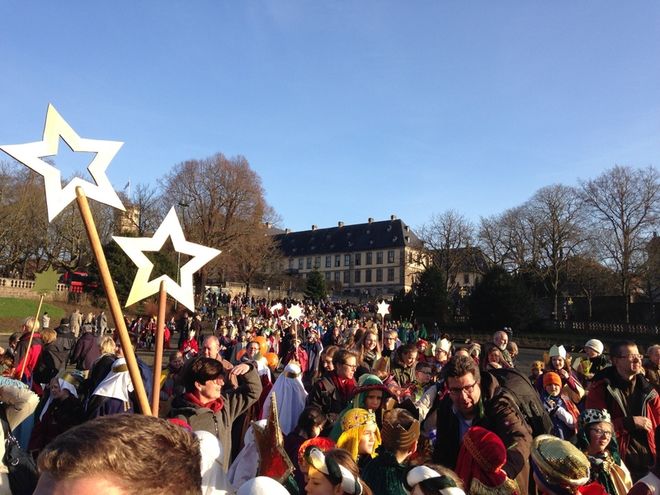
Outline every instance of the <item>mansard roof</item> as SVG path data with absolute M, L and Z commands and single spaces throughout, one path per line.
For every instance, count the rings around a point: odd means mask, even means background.
M 394 218 L 386 221 L 371 221 L 366 223 L 350 225 L 344 225 L 340 222 L 336 227 L 309 230 L 296 232 L 287 232 L 274 236 L 285 256 L 289 257 L 380 250 L 393 249 L 405 247 L 422 248 L 422 243 L 416 235 L 402 220 Z

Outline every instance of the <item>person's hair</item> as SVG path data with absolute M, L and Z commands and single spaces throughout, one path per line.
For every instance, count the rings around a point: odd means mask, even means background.
M 197 357 L 193 361 L 187 368 L 184 377 L 184 381 L 187 392 L 195 392 L 195 383 L 197 382 L 202 384 L 209 380 L 217 378 L 219 376 L 224 375 L 224 370 L 222 363 L 213 358 Z
M 40 325 L 39 321 L 33 317 L 28 317 L 24 319 L 23 324 L 23 331 L 26 332 L 31 332 L 33 329 L 35 332 L 39 331 Z
M 336 368 L 339 364 L 344 364 L 347 358 L 351 357 L 355 358 L 357 363 L 357 355 L 353 352 L 349 350 L 345 349 L 340 349 L 333 355 L 333 363 Z
M 15 332 L 11 334 L 8 341 L 10 345 L 16 343 L 20 338 L 22 334 L 21 332 Z
M 42 343 L 45 345 L 49 344 L 55 341 L 57 336 L 57 334 L 55 330 L 50 328 L 46 328 L 41 331 L 41 335 Z
M 220 342 L 217 336 L 213 335 L 209 335 L 204 339 L 203 344 L 208 343 L 215 342 L 219 347 L 220 343 Z
M 307 438 L 312 438 L 312 429 L 316 426 L 323 428 L 327 421 L 326 417 L 322 410 L 316 406 L 307 406 L 301 413 L 298 419 L 296 430 L 304 432 Z
M 453 480 L 457 488 L 464 490 L 464 486 L 463 482 L 457 473 L 446 467 L 436 464 L 425 463 L 424 465 L 429 468 L 435 471 L 442 476 L 445 476 Z M 425 484 L 418 484 L 418 486 L 423 495 L 442 495 L 440 490 L 429 489 Z
M 397 330 L 387 330 L 386 332 L 385 330 L 385 335 L 388 336 L 394 335 L 396 339 L 397 337 L 398 339 L 398 334 Z
M 159 418 L 136 414 L 118 414 L 94 419 L 73 428 L 60 435 L 47 445 L 38 457 L 38 468 L 41 473 L 48 472 L 56 481 L 95 476 L 104 477 L 117 484 L 129 495 L 153 495 L 165 493 L 175 493 L 187 495 L 199 494 L 201 483 L 201 456 L 199 442 L 195 436 L 181 427 Z
M 610 345 L 610 357 L 621 357 L 621 352 L 623 348 L 633 346 L 637 346 L 637 343 L 631 340 L 624 340 L 618 341 Z
M 367 337 L 371 335 L 375 338 L 376 344 L 375 350 L 376 358 L 377 360 L 381 354 L 381 347 L 380 342 L 378 337 L 378 333 L 376 329 L 371 328 L 365 331 L 357 343 L 355 347 L 355 351 L 358 356 L 358 361 L 362 363 L 364 359 L 365 345 L 365 341 Z
M 351 454 L 345 450 L 337 448 L 325 453 L 325 457 L 334 459 L 338 464 L 349 470 L 362 486 L 362 495 L 373 495 L 373 493 L 367 484 L 359 477 L 360 475 L 359 469 L 356 463 L 351 456 Z
M 340 348 L 335 345 L 331 345 L 327 347 L 321 352 L 320 359 L 322 361 L 327 357 L 333 359 L 336 353 Z
M 415 371 L 419 371 L 426 368 L 427 369 L 432 370 L 432 366 L 430 363 L 423 361 L 418 361 L 415 367 Z
M 116 348 L 116 344 L 112 337 L 108 335 L 102 337 L 99 343 L 99 349 L 102 354 L 114 354 Z
M 480 382 L 480 374 L 478 366 L 472 358 L 468 356 L 458 355 L 451 358 L 443 368 L 442 373 L 445 379 L 452 378 L 459 378 L 468 374 L 471 372 L 476 382 Z
M 517 343 L 513 341 L 509 341 L 507 345 L 507 350 L 512 354 L 518 354 L 519 351 Z
M 500 353 L 500 362 L 501 360 L 501 349 L 493 343 L 486 343 L 484 347 L 484 351 L 480 357 L 480 370 L 486 371 L 490 362 L 489 356 L 491 352 L 496 351 Z
M 650 356 L 656 349 L 660 349 L 660 345 L 656 344 L 651 346 L 646 350 L 646 355 L 650 357 Z

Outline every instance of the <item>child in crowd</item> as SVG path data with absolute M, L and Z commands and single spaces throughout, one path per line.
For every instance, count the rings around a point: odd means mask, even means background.
M 543 374 L 543 384 L 544 390 L 541 397 L 544 407 L 551 417 L 553 424 L 553 434 L 558 437 L 566 440 L 570 439 L 575 435 L 577 428 L 577 420 L 579 412 L 571 400 L 561 394 L 562 386 L 561 377 L 556 373 L 551 371 Z

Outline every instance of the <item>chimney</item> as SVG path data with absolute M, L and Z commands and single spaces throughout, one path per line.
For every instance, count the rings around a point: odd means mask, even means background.
M 404 228 L 405 232 L 409 232 L 410 229 L 408 225 L 407 224 Z
M 338 227 L 340 227 L 340 228 L 344 226 L 344 222 L 343 221 L 339 221 L 338 223 Z
M 313 231 L 317 230 L 317 225 L 313 224 L 311 227 L 312 232 Z
M 265 222 L 265 226 L 268 230 L 269 229 L 272 227 L 272 224 L 269 222 Z
M 285 230 L 285 234 L 287 234 L 291 233 L 291 229 L 287 228 Z
M 368 222 L 369 224 L 373 223 L 374 219 L 375 218 L 370 217 L 368 218 Z
M 392 214 L 390 217 L 390 220 L 393 221 L 397 220 L 397 219 L 396 215 Z

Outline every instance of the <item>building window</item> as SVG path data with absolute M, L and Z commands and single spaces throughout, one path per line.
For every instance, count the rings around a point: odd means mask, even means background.
M 339 271 L 335 271 L 334 274 L 334 279 L 336 282 L 340 282 L 340 273 Z
M 395 251 L 393 250 L 389 250 L 387 253 L 387 262 L 390 263 L 394 263 L 395 255 Z
M 468 273 L 464 273 L 463 278 L 464 285 L 469 285 L 470 281 L 470 278 Z
M 340 255 L 335 255 L 335 267 L 340 267 L 340 259 L 341 261 Z
M 361 265 L 361 253 L 356 253 L 355 256 L 355 265 L 357 266 Z
M 372 271 L 371 269 L 367 269 L 366 271 L 365 269 L 365 282 L 369 283 L 372 282 Z
M 331 268 L 332 264 L 332 260 L 331 256 L 327 255 L 325 259 L 325 267 L 327 268 Z
M 350 254 L 346 254 L 344 257 L 344 266 L 350 266 L 351 256 Z
M 316 269 L 320 268 L 321 262 L 321 258 L 320 256 L 316 256 L 314 262 L 314 268 Z
M 290 258 L 289 261 L 289 269 L 293 269 L 294 265 L 294 258 Z
M 327 271 L 325 273 L 325 279 L 326 281 L 330 281 L 331 279 L 331 273 L 333 272 Z
M 360 283 L 361 281 L 361 270 L 355 270 L 354 275 L 354 282 L 356 283 Z
M 383 264 L 383 253 L 384 252 L 380 251 L 376 253 L 376 264 Z
M 387 273 L 387 281 L 389 282 L 393 282 L 394 280 L 394 268 L 388 268 Z
M 372 252 L 367 252 L 366 255 L 366 265 L 371 265 L 372 263 Z
M 300 270 L 304 269 L 303 268 L 304 261 L 303 258 L 299 258 L 298 261 L 298 269 Z
M 343 279 L 343 283 L 345 284 L 349 284 L 350 282 L 350 270 L 345 270 L 344 272 Z
M 383 272 L 382 268 L 377 268 L 376 271 L 376 281 L 378 282 L 382 282 L 383 280 Z
M 310 257 L 309 256 L 306 260 L 306 267 L 307 269 L 311 269 L 312 267 L 312 258 Z

